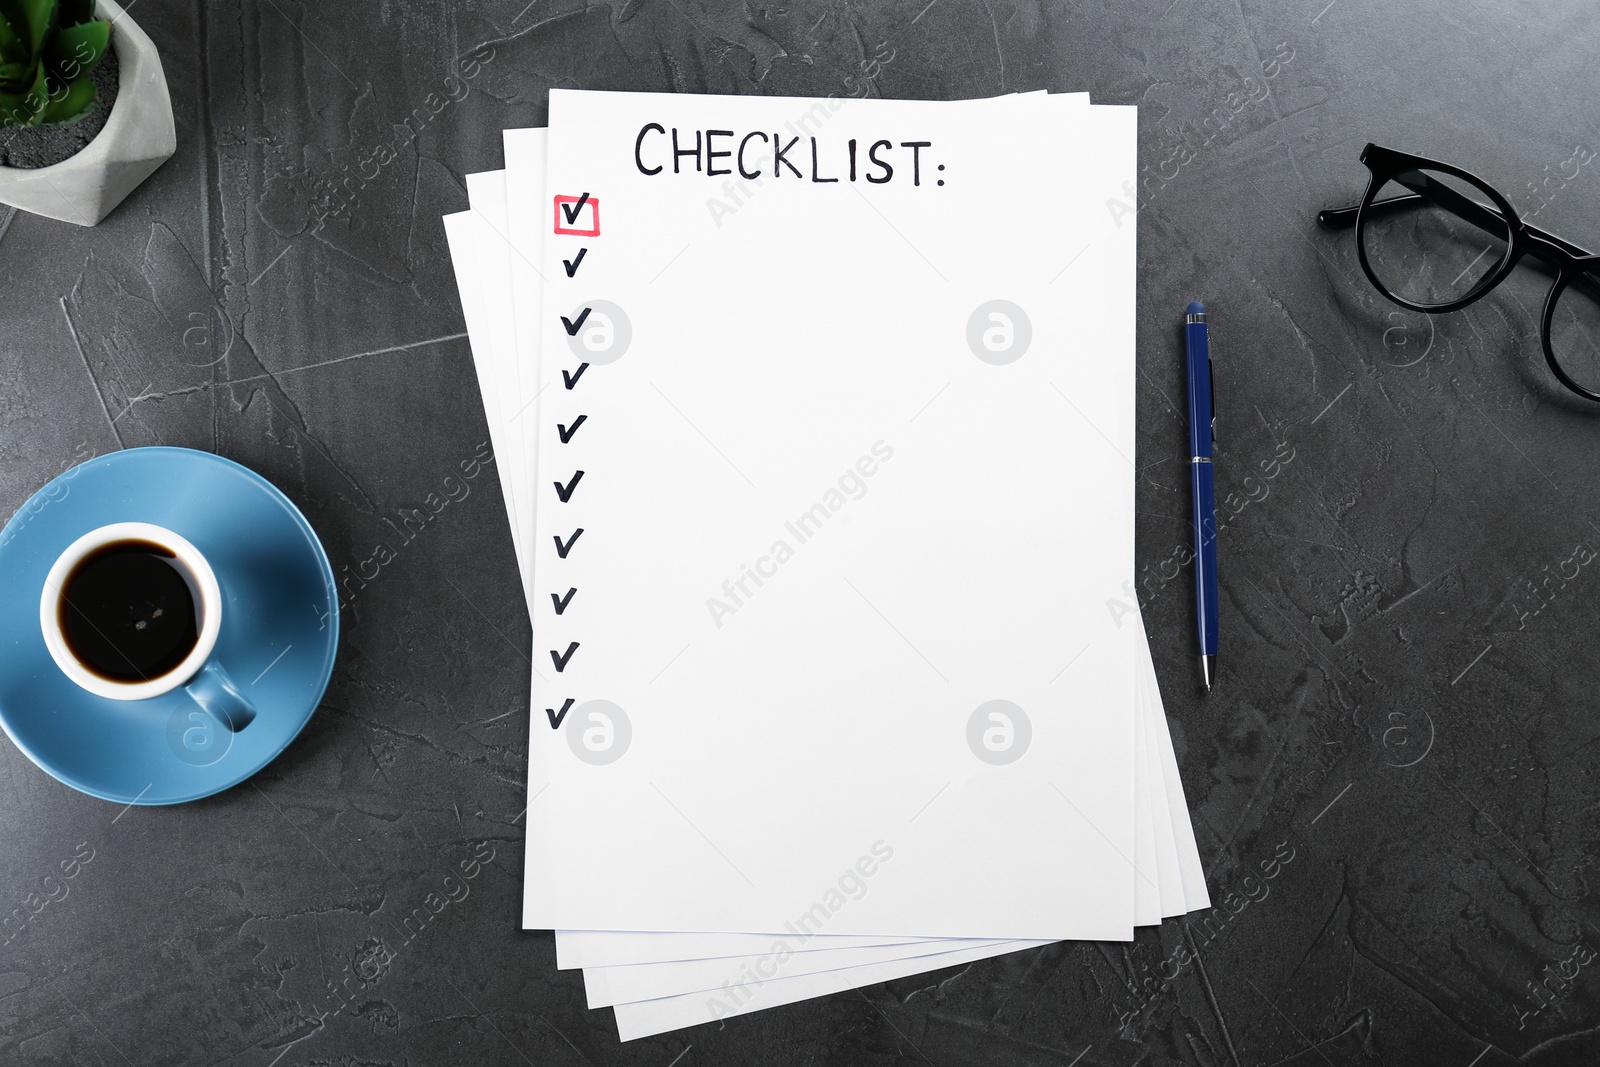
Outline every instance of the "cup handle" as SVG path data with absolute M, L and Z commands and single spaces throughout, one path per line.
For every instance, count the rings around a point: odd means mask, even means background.
M 256 712 L 221 666 L 214 662 L 208 664 L 184 687 L 189 696 L 205 711 L 231 732 L 236 733 L 246 728 L 255 718 Z

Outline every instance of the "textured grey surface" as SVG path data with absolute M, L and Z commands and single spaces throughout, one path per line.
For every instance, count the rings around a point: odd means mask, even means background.
M 123 810 L 69 791 L 0 743 L 0 916 L 24 909 L 0 946 L 0 1064 L 790 1064 L 1436 1064 L 1456 1067 L 1600 1062 L 1600 912 L 1593 897 L 1596 635 L 1600 415 L 1554 391 L 1537 353 L 1538 276 L 1518 277 L 1470 311 L 1432 321 L 1393 310 L 1359 276 L 1350 236 L 1316 232 L 1315 209 L 1356 199 L 1365 181 L 1356 157 L 1367 139 L 1468 165 L 1559 234 L 1600 247 L 1595 146 L 1596 9 L 1587 2 L 1154 0 L 1092 6 L 972 0 L 724 6 L 693 0 L 618 3 L 148 0 L 132 12 L 161 48 L 179 122 L 179 153 L 96 230 L 0 215 L 0 511 L 87 454 L 155 442 L 212 449 L 260 470 L 306 509 L 338 567 L 367 557 L 398 511 L 418 507 L 487 437 L 438 216 L 466 206 L 462 174 L 500 166 L 500 128 L 542 122 L 548 87 L 950 97 L 1050 87 L 1140 106 L 1140 590 L 1216 909 L 1120 945 L 1064 944 L 621 1046 L 606 1012 L 586 1011 L 579 975 L 555 970 L 551 935 L 518 930 L 529 633 L 492 466 L 371 582 L 347 611 L 340 663 L 323 707 L 291 750 L 248 785 L 184 808 Z M 1195 695 L 1189 574 L 1173 558 L 1187 535 L 1178 314 L 1197 295 L 1211 307 L 1219 404 L 1224 650 L 1219 692 Z M 459 56 L 487 42 L 494 59 L 409 142 L 399 124 L 444 88 Z M 409 938 L 399 931 L 462 860 L 494 854 L 469 887 Z M 399 155 L 372 180 L 340 184 L 383 144 Z M 42 881 L 75 856 L 75 879 Z M 892 50 L 873 78 L 861 64 Z

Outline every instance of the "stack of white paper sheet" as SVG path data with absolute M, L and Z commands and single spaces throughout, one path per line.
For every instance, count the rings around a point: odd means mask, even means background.
M 1086 94 L 1033 94 L 958 103 L 611 93 L 552 91 L 548 128 L 505 132 L 505 171 L 468 176 L 471 210 L 445 219 L 534 633 L 524 927 L 556 930 L 559 966 L 583 969 L 590 1006 L 612 1006 L 624 1040 L 1071 938 L 1131 940 L 1134 928 L 1209 905 L 1145 635 L 1134 599 L 1135 109 L 1090 105 Z

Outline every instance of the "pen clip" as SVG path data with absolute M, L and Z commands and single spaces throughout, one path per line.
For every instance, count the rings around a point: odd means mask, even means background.
M 1211 411 L 1211 427 L 1212 447 L 1214 452 L 1216 445 L 1216 421 L 1214 375 L 1213 365 L 1208 352 L 1207 361 L 1208 389 Z

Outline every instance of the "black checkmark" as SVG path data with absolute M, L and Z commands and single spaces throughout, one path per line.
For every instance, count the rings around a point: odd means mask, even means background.
M 564 703 L 559 713 L 550 708 L 545 708 L 552 730 L 558 729 L 565 716 L 575 702 L 576 699 L 568 697 Z
M 557 672 L 563 672 L 566 665 L 579 646 L 578 642 L 575 641 L 570 643 L 565 653 L 558 655 L 555 650 L 550 650 L 551 657 Z
M 568 443 L 579 427 L 587 420 L 587 414 L 582 414 L 569 426 L 562 424 L 558 424 L 558 431 L 562 444 Z
M 560 558 L 565 559 L 578 538 L 584 532 L 583 528 L 577 528 L 564 544 L 559 536 L 553 537 Z
M 571 260 L 563 260 L 563 264 L 568 278 L 573 278 L 587 251 L 587 247 L 581 249 L 577 256 Z
M 559 498 L 562 503 L 568 502 L 585 472 L 581 470 L 577 470 L 566 485 L 558 481 L 553 483 Z
M 582 375 L 589 365 L 588 363 L 583 363 L 576 371 L 570 373 L 563 368 L 562 374 L 565 384 L 566 390 L 571 390 L 575 386 Z
M 576 336 L 585 321 L 591 312 L 591 308 L 585 307 L 576 320 L 572 320 L 564 316 L 560 317 L 569 336 Z
M 553 603 L 556 614 L 561 615 L 564 611 L 577 591 L 575 587 L 570 587 L 565 596 L 559 597 L 554 593 L 549 594 Z
M 562 203 L 562 209 L 569 226 L 575 223 L 583 207 L 589 199 L 590 194 L 585 191 L 575 203 Z

